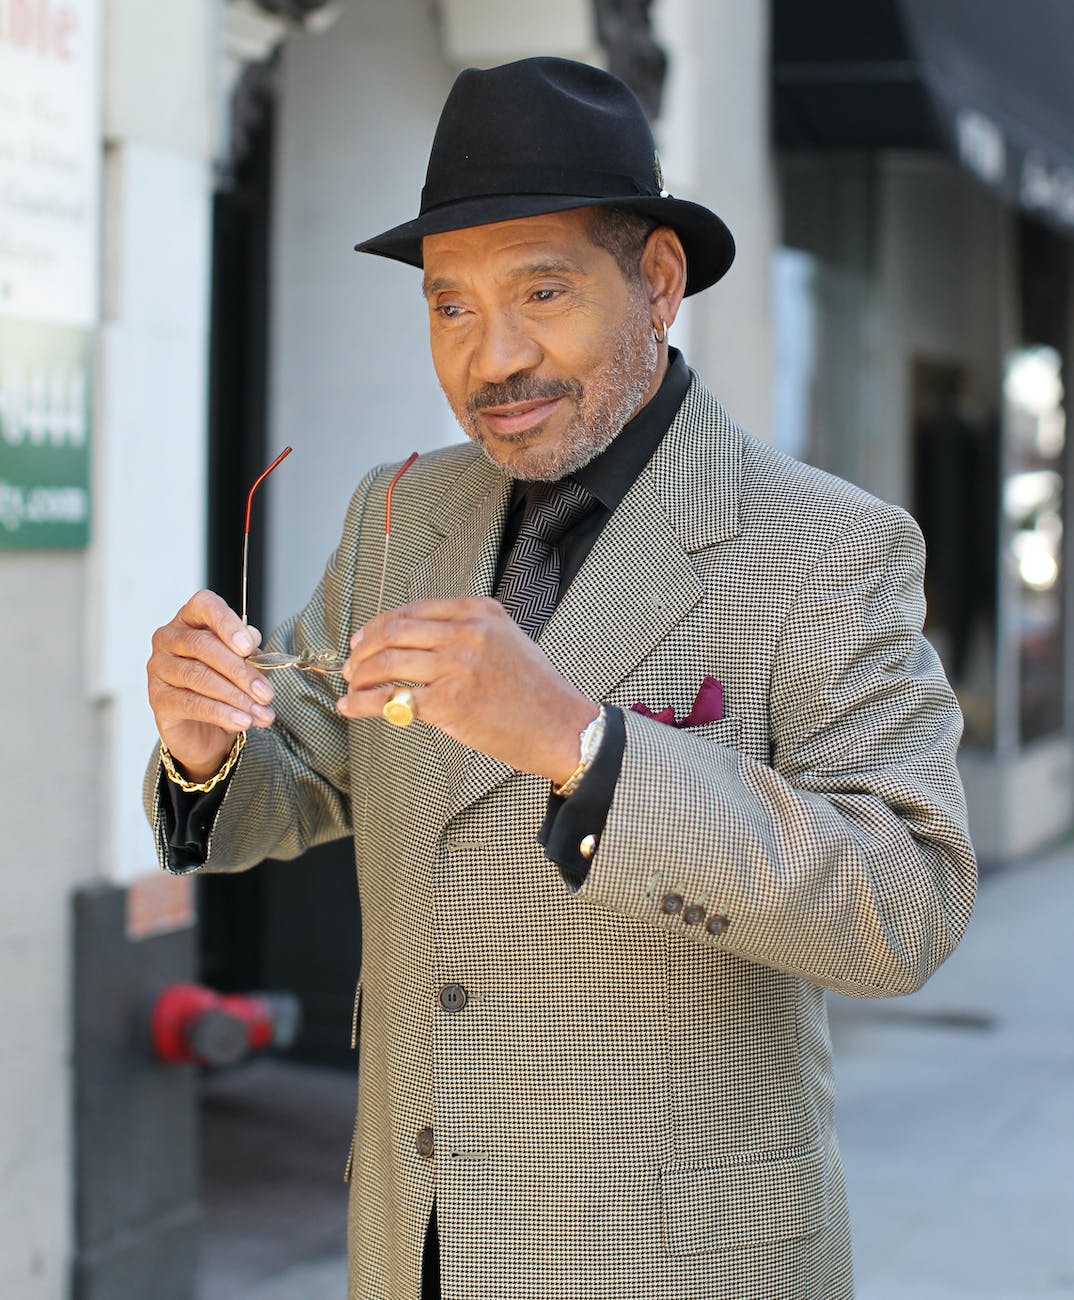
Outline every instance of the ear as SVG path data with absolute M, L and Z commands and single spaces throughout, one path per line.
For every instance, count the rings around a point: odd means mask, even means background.
M 685 292 L 687 268 L 686 257 L 681 241 L 675 231 L 667 226 L 659 226 L 650 233 L 642 254 L 641 265 L 642 280 L 650 306 L 651 316 L 655 329 L 664 321 L 669 328 L 674 322 Z

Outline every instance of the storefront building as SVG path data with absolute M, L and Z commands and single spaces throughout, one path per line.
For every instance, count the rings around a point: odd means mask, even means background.
M 1074 16 L 1047 2 L 1013 6 L 895 0 L 850 11 L 837 3 L 802 6 L 774 0 L 772 36 L 773 130 L 780 184 L 782 235 L 775 262 L 777 352 L 775 442 L 904 506 L 921 522 L 928 546 L 928 632 L 941 654 L 967 718 L 961 762 L 976 845 L 984 862 L 1009 861 L 1057 839 L 1074 825 L 1074 757 L 1070 701 L 1068 449 L 1064 418 L 1071 357 L 1071 242 L 1074 237 L 1074 102 L 1068 72 Z

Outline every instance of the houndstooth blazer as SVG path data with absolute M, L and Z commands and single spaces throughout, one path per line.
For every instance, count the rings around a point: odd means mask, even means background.
M 696 377 L 664 441 L 604 530 L 540 639 L 548 658 L 588 696 L 626 707 L 626 753 L 605 831 L 585 885 L 573 894 L 536 842 L 549 787 L 430 729 L 341 719 L 333 707 L 341 682 L 297 673 L 276 675 L 275 728 L 251 733 L 211 835 L 206 869 L 237 870 L 338 836 L 352 836 L 363 914 L 359 1104 L 351 1160 L 349 1244 L 351 1300 L 415 1300 L 429 1209 L 438 1205 L 444 1300 L 842 1300 L 853 1295 L 848 1216 L 833 1123 L 833 1077 L 824 988 L 875 997 L 914 991 L 957 944 L 973 904 L 975 867 L 955 760 L 962 719 L 937 659 L 922 635 L 923 543 L 906 514 L 743 435 Z M 396 489 L 387 603 L 490 593 L 511 483 L 470 445 L 423 456 Z M 339 547 L 308 607 L 274 635 L 280 646 L 345 646 L 350 632 L 373 614 L 379 582 L 387 469 L 371 472 L 355 493 Z M 687 731 L 629 712 L 636 701 L 685 716 L 706 673 L 724 684 L 725 717 Z M 145 783 L 163 866 L 168 866 L 154 763 Z

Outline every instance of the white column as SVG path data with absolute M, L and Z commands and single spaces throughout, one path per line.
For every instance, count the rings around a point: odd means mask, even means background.
M 770 298 L 770 267 L 779 232 L 768 123 L 768 5 L 755 0 L 662 0 L 653 9 L 657 38 L 669 54 L 669 71 L 658 135 L 666 183 L 675 195 L 699 201 L 717 212 L 729 226 L 738 246 L 735 262 L 725 279 L 688 302 L 680 324 L 671 335 L 734 416 L 750 433 L 767 440 L 771 437 L 772 337 Z
M 100 862 L 102 874 L 122 884 L 155 867 L 152 842 L 141 811 L 139 779 L 155 733 L 146 699 L 144 667 L 151 633 L 205 580 L 206 424 L 213 130 L 215 123 L 215 5 L 212 0 L 189 0 L 179 5 L 146 5 L 140 0 L 110 0 L 107 34 L 104 132 L 106 152 L 104 295 L 94 467 L 94 531 L 89 686 L 101 714 Z

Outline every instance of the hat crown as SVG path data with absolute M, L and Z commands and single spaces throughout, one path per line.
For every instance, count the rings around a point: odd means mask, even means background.
M 432 145 L 421 205 L 422 214 L 466 196 L 513 194 L 572 194 L 599 199 L 615 195 L 657 196 L 660 192 L 660 174 L 652 132 L 640 101 L 622 81 L 597 67 L 557 58 L 540 56 L 485 70 L 467 69 L 458 76 L 445 104 Z
M 552 57 L 535 57 L 484 70 L 466 69 L 455 79 L 435 132 L 418 216 L 357 244 L 356 249 L 422 267 L 424 238 L 446 232 L 594 206 L 613 207 L 638 214 L 675 231 L 682 242 L 687 262 L 686 294 L 695 293 L 720 279 L 734 260 L 734 240 L 717 214 L 694 202 L 675 198 L 665 191 L 649 122 L 637 97 L 618 77 L 590 65 Z

